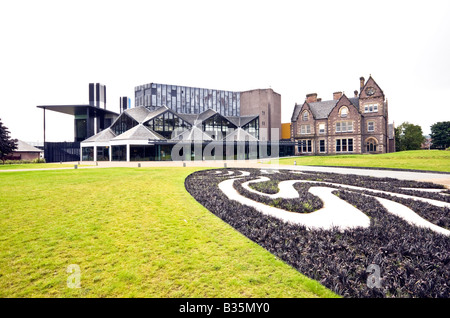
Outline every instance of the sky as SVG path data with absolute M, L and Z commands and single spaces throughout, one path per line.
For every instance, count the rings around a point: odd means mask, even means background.
M 0 6 L 0 118 L 14 138 L 29 142 L 43 142 L 43 110 L 36 105 L 88 104 L 88 83 L 101 83 L 107 86 L 107 110 L 119 112 L 119 96 L 129 96 L 134 107 L 134 87 L 151 82 L 176 85 L 235 91 L 243 91 L 260 88 L 271 88 L 281 95 L 282 123 L 290 122 L 295 103 L 303 103 L 307 94 L 316 92 L 321 100 L 331 100 L 335 91 L 342 91 L 350 98 L 359 87 L 359 78 L 372 76 L 384 92 L 389 104 L 389 121 L 397 126 L 404 122 L 420 125 L 424 134 L 429 134 L 431 124 L 450 119 L 450 0 L 406 1 L 401 0 L 353 1 L 233 0 L 221 1 L 175 0 L 153 1 L 128 0 L 122 1 L 81 0 L 75 1 L 17 1 L 1 1 Z M 46 141 L 73 141 L 73 116 L 47 111 L 46 116 Z

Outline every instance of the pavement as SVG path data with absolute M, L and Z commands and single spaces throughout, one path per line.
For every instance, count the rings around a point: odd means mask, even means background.
M 336 167 L 310 166 L 288 165 L 270 164 L 264 163 L 264 160 L 259 159 L 257 160 L 216 160 L 194 161 L 153 161 L 131 162 L 100 162 L 64 162 L 65 165 L 70 164 L 74 167 L 35 169 L 5 170 L 0 170 L 0 172 L 6 172 L 57 169 L 74 169 L 76 165 L 78 169 L 95 168 L 124 167 L 197 167 L 224 168 L 246 168 L 295 170 L 305 172 L 325 172 L 345 174 L 351 174 L 365 176 L 370 176 L 383 178 L 385 177 L 394 178 L 402 180 L 409 180 L 431 182 L 443 185 L 450 190 L 450 173 L 421 172 L 362 168 Z M 275 159 L 270 159 L 273 163 Z

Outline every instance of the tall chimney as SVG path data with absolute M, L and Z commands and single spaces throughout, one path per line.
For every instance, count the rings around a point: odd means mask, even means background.
M 339 100 L 342 96 L 342 92 L 334 92 L 333 95 L 333 100 Z
M 354 92 L 354 97 L 358 97 L 358 92 L 356 89 Z
M 310 93 L 312 94 L 307 94 L 306 97 L 306 102 L 309 103 L 313 103 L 317 101 L 317 93 Z
M 363 90 L 365 80 L 364 77 L 360 77 L 360 92 L 362 92 L 362 88 Z

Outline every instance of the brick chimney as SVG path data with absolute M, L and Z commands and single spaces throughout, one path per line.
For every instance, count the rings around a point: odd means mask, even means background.
M 306 97 L 306 102 L 309 103 L 313 103 L 317 101 L 317 93 L 310 93 L 312 94 L 307 94 Z
M 363 90 L 365 80 L 364 77 L 360 77 L 360 92 L 362 92 L 362 88 Z
M 358 97 L 358 92 L 356 89 L 354 92 L 354 97 Z
M 334 92 L 333 95 L 333 100 L 339 100 L 342 96 L 342 92 Z

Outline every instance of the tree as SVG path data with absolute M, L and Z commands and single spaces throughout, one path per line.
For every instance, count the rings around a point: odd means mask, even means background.
M 447 121 L 443 122 L 438 122 L 432 125 L 431 128 L 431 132 L 430 136 L 432 140 L 432 147 L 434 148 L 441 149 L 445 149 L 449 147 L 450 147 L 450 121 Z
M 421 127 L 408 122 L 405 122 L 398 126 L 395 130 L 396 151 L 415 150 L 420 149 L 422 144 L 425 140 Z
M 10 137 L 10 133 L 7 127 L 4 126 L 0 118 L 0 158 L 3 162 L 3 164 L 5 163 L 5 159 L 7 155 L 12 153 L 16 148 L 17 150 L 17 144 L 18 140 L 16 139 L 11 139 Z

